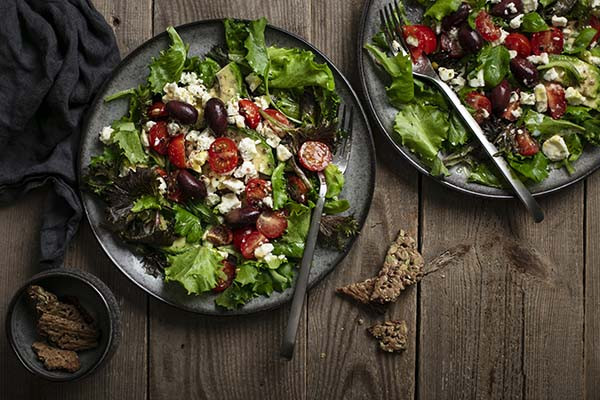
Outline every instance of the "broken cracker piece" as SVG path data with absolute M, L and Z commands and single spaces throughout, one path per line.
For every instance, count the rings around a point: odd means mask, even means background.
M 424 264 L 423 258 L 417 249 L 415 240 L 401 230 L 397 238 L 391 245 L 387 252 L 383 267 L 381 269 L 375 281 L 372 294 L 369 301 L 373 302 L 383 304 L 395 301 L 400 294 L 405 288 L 418 282 L 423 275 L 422 271 Z
M 379 341 L 379 346 L 383 351 L 390 352 L 399 352 L 405 350 L 407 346 L 407 336 L 408 330 L 406 322 L 402 320 L 395 320 L 377 324 L 369 328 L 367 331 Z
M 370 302 L 370 298 L 372 294 L 376 278 L 370 278 L 363 281 L 347 285 L 336 289 L 336 292 L 344 295 L 358 302 L 367 306 L 371 309 L 379 313 L 385 313 L 385 308 L 382 304 Z
M 54 370 L 63 370 L 69 372 L 77 372 L 80 368 L 80 362 L 76 352 L 68 350 L 64 350 L 53 347 L 41 342 L 35 342 L 31 345 L 33 350 L 36 354 L 39 360 L 43 362 L 44 368 L 51 371 Z

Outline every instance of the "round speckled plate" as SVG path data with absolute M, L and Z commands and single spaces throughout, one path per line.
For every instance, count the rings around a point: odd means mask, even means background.
M 167 303 L 186 310 L 203 314 L 226 315 L 246 314 L 278 307 L 291 299 L 293 291 L 289 289 L 281 293 L 274 292 L 271 297 L 257 297 L 238 310 L 228 311 L 215 307 L 213 295 L 188 296 L 183 288 L 175 283 L 164 283 L 161 277 L 155 277 L 145 272 L 141 259 L 130 247 L 109 231 L 103 227 L 105 205 L 100 199 L 83 191 L 82 196 L 86 213 L 93 231 L 107 255 L 128 278 L 150 294 Z M 370 130 L 363 109 L 348 81 L 326 57 L 303 39 L 281 29 L 268 26 L 265 33 L 267 45 L 308 49 L 315 53 L 318 61 L 327 63 L 333 71 L 337 90 L 343 103 L 354 107 L 354 127 L 351 159 L 346 172 L 346 184 L 342 195 L 350 201 L 351 207 L 349 214 L 353 212 L 361 228 L 366 219 L 373 195 L 375 179 L 375 153 Z M 101 100 L 107 95 L 145 82 L 151 58 L 157 56 L 161 50 L 168 47 L 169 41 L 167 34 L 162 33 L 139 47 L 123 60 L 103 87 L 90 108 L 83 131 L 79 162 L 79 176 L 81 177 L 92 156 L 101 153 L 101 144 L 98 139 L 98 133 L 102 127 L 121 117 L 127 110 L 127 100 L 119 100 L 106 104 Z M 224 43 L 223 25 L 219 19 L 192 23 L 175 28 L 185 43 L 190 44 L 190 55 L 204 55 L 216 44 Z M 347 253 L 353 244 L 352 240 L 339 252 L 317 248 L 310 276 L 310 286 L 314 285 L 335 267 Z
M 444 178 L 432 177 L 427 168 L 418 158 L 405 147 L 401 145 L 398 135 L 393 131 L 393 124 L 397 110 L 389 104 L 386 98 L 385 86 L 386 78 L 385 74 L 373 61 L 367 51 L 363 49 L 363 45 L 367 42 L 380 30 L 379 10 L 393 0 L 366 0 L 362 16 L 358 44 L 358 62 L 362 88 L 366 98 L 367 106 L 380 131 L 382 131 L 392 147 L 401 154 L 420 172 L 453 189 L 483 197 L 494 198 L 510 198 L 514 197 L 510 191 L 485 186 L 478 184 L 467 182 L 466 175 L 455 167 L 451 169 L 451 176 Z M 568 186 L 586 177 L 600 167 L 600 150 L 588 147 L 578 161 L 574 163 L 575 173 L 570 176 L 564 168 L 553 170 L 545 181 L 529 187 L 534 196 L 538 196 L 553 192 Z M 423 7 L 414 0 L 403 0 L 406 8 L 408 19 L 413 22 L 417 22 L 422 19 Z

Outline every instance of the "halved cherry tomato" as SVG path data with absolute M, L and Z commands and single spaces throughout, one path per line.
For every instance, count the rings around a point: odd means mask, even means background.
M 166 121 L 159 121 L 148 131 L 148 139 L 150 148 L 159 154 L 163 155 L 167 153 L 168 146 L 169 142 L 169 138 Z
M 555 83 L 547 83 L 545 84 L 548 101 L 548 107 L 550 111 L 552 118 L 557 119 L 561 118 L 564 114 L 566 110 L 567 104 L 566 100 L 565 91 L 563 87 L 559 84 Z
M 185 168 L 186 166 L 185 140 L 184 136 L 185 135 L 181 134 L 171 139 L 168 145 L 167 151 L 170 162 L 174 165 L 179 168 Z
M 518 33 L 510 33 L 506 38 L 504 43 L 505 47 L 506 47 L 510 50 L 516 51 L 518 55 L 522 57 L 528 57 L 531 53 L 531 45 L 529 39 L 525 35 Z
M 520 154 L 524 156 L 532 156 L 536 154 L 539 150 L 539 146 L 535 139 L 533 139 L 528 131 L 524 129 L 520 129 L 516 136 L 517 147 Z
M 419 42 L 416 46 L 409 43 L 410 49 L 414 48 L 419 49 L 426 54 L 432 53 L 436 50 L 437 42 L 436 35 L 430 27 L 423 25 L 407 25 L 403 27 L 403 33 L 404 37 L 408 42 L 413 41 L 407 38 L 412 37 Z
M 219 137 L 210 145 L 208 152 L 208 159 L 210 167 L 213 171 L 219 174 L 227 173 L 233 170 L 238 165 L 238 151 L 237 146 L 233 140 L 225 137 Z
M 482 10 L 480 11 L 475 20 L 475 25 L 477 30 L 485 41 L 493 41 L 498 40 L 501 36 L 501 29 L 495 25 L 491 17 L 487 12 Z
M 312 141 L 307 141 L 302 144 L 298 152 L 299 162 L 307 169 L 314 172 L 323 171 L 330 163 L 332 159 L 332 154 L 328 146 L 322 142 Z
M 301 178 L 296 175 L 292 175 L 288 177 L 288 188 L 291 198 L 295 201 L 303 204 L 306 203 L 307 199 L 306 195 L 309 191 L 308 187 Z
M 287 219 L 280 213 L 271 210 L 267 210 L 262 212 L 257 221 L 256 226 L 259 232 L 260 232 L 266 237 L 270 239 L 278 238 L 284 233 L 287 228 L 288 224 Z
M 467 94 L 465 98 L 465 102 L 472 108 L 476 111 L 473 115 L 474 119 L 479 123 L 481 123 L 488 118 L 492 110 L 492 105 L 490 100 L 484 95 L 476 91 L 472 91 Z
M 264 110 L 265 113 L 278 122 L 289 127 L 290 123 L 286 116 L 278 110 L 269 108 Z M 278 127 L 273 124 L 269 121 L 267 120 L 272 129 L 276 130 L 277 132 Z
M 253 232 L 255 230 L 252 228 L 248 227 L 246 228 L 241 228 L 234 231 L 233 232 L 233 245 L 237 250 L 241 250 L 241 245 L 246 236 L 247 236 Z
M 245 190 L 246 198 L 246 204 L 257 207 L 261 205 L 261 201 L 268 196 L 271 191 L 271 187 L 269 182 L 265 180 L 258 178 L 253 178 L 247 182 Z
M 225 275 L 225 279 L 221 278 L 218 279 L 216 287 L 212 289 L 212 291 L 218 293 L 223 291 L 229 287 L 232 283 L 234 279 L 236 274 L 236 270 L 235 265 L 227 260 L 222 261 L 223 264 L 222 271 Z
M 158 102 L 155 102 L 149 107 L 147 112 L 148 118 L 152 120 L 156 120 L 167 117 L 168 113 L 166 109 L 166 105 L 162 102 L 160 101 L 156 101 Z
M 256 129 L 261 120 L 261 116 L 259 111 L 259 107 L 253 102 L 247 99 L 243 99 L 239 101 L 239 106 L 240 114 L 244 116 L 245 120 L 246 126 L 252 129 Z
M 268 240 L 263 234 L 256 230 L 254 230 L 243 238 L 240 247 L 240 252 L 242 253 L 243 257 L 247 259 L 251 259 L 255 257 L 254 254 L 255 249 L 264 243 L 268 242 Z
M 531 45 L 533 54 L 538 55 L 544 52 L 551 54 L 558 54 L 562 53 L 564 44 L 564 37 L 562 31 L 553 27 L 546 31 L 533 33 L 531 37 Z

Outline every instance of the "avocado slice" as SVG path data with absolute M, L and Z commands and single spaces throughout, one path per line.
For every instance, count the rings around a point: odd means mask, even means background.
M 238 128 L 234 129 L 229 128 L 227 136 L 237 143 L 244 137 L 249 137 L 256 141 L 260 141 L 256 145 L 257 154 L 252 161 L 257 171 L 262 174 L 271 176 L 276 165 L 272 148 L 270 147 L 262 137 L 253 131 L 246 129 L 242 129 Z
M 564 55 L 550 55 L 548 64 L 537 67 L 541 70 L 554 67 L 566 71 L 565 77 L 559 82 L 565 85 L 573 83 L 571 86 L 578 90 L 586 99 L 582 104 L 600 111 L 600 69 L 597 67 L 578 58 Z M 576 82 L 569 82 L 573 80 Z
M 237 95 L 243 96 L 247 95 L 243 82 L 241 71 L 236 63 L 233 62 L 228 64 L 216 73 L 216 75 L 219 85 L 219 98 L 225 103 Z

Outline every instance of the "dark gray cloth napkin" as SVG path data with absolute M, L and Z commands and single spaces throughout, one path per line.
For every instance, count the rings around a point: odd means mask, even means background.
M 105 79 L 119 61 L 119 53 L 112 30 L 88 0 L 0 0 L 0 13 L 2 20 L 0 27 L 0 205 L 13 202 L 32 189 L 47 184 L 51 187 L 45 206 L 41 234 L 41 263 L 51 266 L 61 264 L 67 246 L 76 231 L 82 216 L 82 208 L 77 190 L 76 167 L 82 120 L 87 107 Z

